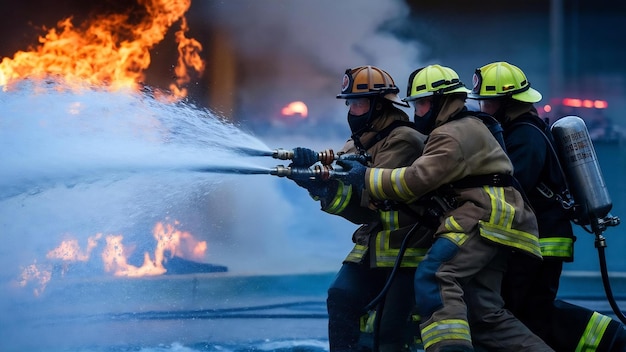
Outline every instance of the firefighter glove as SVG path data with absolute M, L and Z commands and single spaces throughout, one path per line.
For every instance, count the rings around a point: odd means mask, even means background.
M 317 200 L 321 199 L 326 198 L 331 195 L 332 190 L 331 189 L 331 182 L 322 180 L 319 180 L 315 178 L 308 178 L 304 179 L 300 178 L 291 178 L 296 184 L 303 188 L 307 190 L 312 198 Z
M 301 147 L 297 147 L 293 149 L 293 156 L 291 166 L 308 168 L 314 164 L 318 161 L 318 153 L 310 149 Z
M 343 173 L 337 177 L 346 184 L 350 184 L 354 190 L 359 192 L 365 188 L 365 175 L 367 167 L 359 161 L 348 158 L 342 158 L 344 159 L 337 160 L 337 164 L 343 168 Z

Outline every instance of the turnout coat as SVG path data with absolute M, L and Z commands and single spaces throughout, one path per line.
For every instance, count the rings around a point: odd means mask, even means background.
M 466 187 L 457 185 L 471 176 L 512 175 L 513 167 L 509 158 L 482 121 L 478 118 L 464 117 L 462 122 L 458 120 L 447 120 L 465 110 L 464 99 L 446 99 L 437 118 L 434 130 L 429 135 L 423 154 L 410 165 L 398 168 L 379 167 L 368 168 L 366 174 L 366 189 L 375 199 L 392 199 L 404 202 L 413 202 L 429 192 L 439 190 L 446 193 L 453 203 L 453 208 L 446 213 L 435 235 L 462 233 L 470 233 L 478 226 L 480 235 L 490 241 L 541 258 L 538 240 L 537 222 L 533 212 L 520 193 L 510 184 L 505 186 L 489 185 Z
M 357 224 L 363 224 L 353 235 L 354 247 L 343 262 L 362 263 L 369 253 L 370 267 L 393 267 L 404 237 L 418 220 L 417 214 L 422 211 L 421 206 L 401 207 L 388 203 L 374 203 L 367 193 L 353 190 L 351 186 L 340 184 L 334 198 L 327 200 L 322 199 L 321 206 L 323 211 L 343 217 Z M 408 115 L 398 108 L 391 108 L 375 121 L 371 131 L 365 132 L 359 140 L 371 158 L 368 166 L 391 168 L 410 165 L 422 154 L 426 137 L 408 124 L 409 120 Z M 412 236 L 402 260 L 402 267 L 416 267 L 423 258 L 432 241 L 432 230 L 423 228 Z M 338 154 L 354 154 L 359 152 L 353 140 L 349 139 Z

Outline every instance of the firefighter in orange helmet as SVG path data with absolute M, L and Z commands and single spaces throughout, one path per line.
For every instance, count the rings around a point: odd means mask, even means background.
M 301 186 L 307 189 L 312 197 L 320 201 L 322 210 L 330 214 L 341 216 L 356 224 L 362 224 L 352 236 L 354 247 L 345 259 L 334 281 L 328 289 L 327 306 L 329 319 L 328 326 L 330 351 L 352 351 L 361 350 L 400 351 L 408 349 L 416 335 L 419 339 L 418 326 L 413 321 L 414 299 L 412 285 L 415 268 L 422 259 L 431 242 L 432 228 L 417 226 L 413 231 L 397 271 L 383 300 L 370 313 L 365 309 L 381 292 L 387 283 L 405 238 L 423 212 L 423 206 L 405 206 L 391 202 L 372 202 L 362 191 L 335 179 L 327 181 L 315 180 L 294 180 Z M 398 96 L 399 89 L 386 71 L 374 66 L 359 66 L 345 70 L 338 99 L 344 99 L 348 108 L 347 121 L 352 133 L 351 137 L 338 154 L 343 155 L 367 155 L 369 166 L 390 168 L 409 165 L 421 154 L 426 137 L 415 129 L 407 114 L 397 106 L 408 107 Z M 307 148 L 295 148 L 292 166 L 308 167 L 317 161 L 317 153 Z
M 500 61 L 488 64 L 477 69 L 473 77 L 474 87 L 468 98 L 478 100 L 481 110 L 494 116 L 502 124 L 507 152 L 514 166 L 515 174 L 537 216 L 543 262 L 531 261 L 519 254 L 513 254 L 503 283 L 502 292 L 507 308 L 557 351 L 626 351 L 626 331 L 621 323 L 597 312 L 556 299 L 563 263 L 573 261 L 575 238 L 570 220 L 570 212 L 562 206 L 564 199 L 560 197 L 567 186 L 560 167 L 555 142 L 545 122 L 540 118 L 533 104 L 541 101 L 542 95 L 532 87 L 523 71 L 518 67 L 507 62 Z

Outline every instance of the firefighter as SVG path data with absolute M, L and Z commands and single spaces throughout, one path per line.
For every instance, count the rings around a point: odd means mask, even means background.
M 343 217 L 356 224 L 362 224 L 352 236 L 354 247 L 345 259 L 334 281 L 328 289 L 327 304 L 329 318 L 328 327 L 330 352 L 365 350 L 373 348 L 382 351 L 405 351 L 418 334 L 417 324 L 412 323 L 413 299 L 412 284 L 415 268 L 422 259 L 430 243 L 433 230 L 420 227 L 413 231 L 399 268 L 376 314 L 380 328 L 376 335 L 362 333 L 370 316 L 364 309 L 381 291 L 387 282 L 404 239 L 423 212 L 423 207 L 371 202 L 361 191 L 336 180 L 325 181 L 312 179 L 308 180 L 295 180 L 299 185 L 307 189 L 313 198 L 319 200 L 323 211 Z M 347 119 L 352 135 L 338 155 L 366 155 L 370 166 L 392 168 L 411 164 L 422 152 L 426 137 L 415 129 L 408 116 L 399 106 L 408 107 L 398 96 L 399 90 L 391 76 L 385 70 L 372 66 L 359 66 L 345 71 L 338 99 L 344 99 L 348 109 Z M 291 166 L 308 167 L 317 161 L 317 153 L 307 148 L 295 148 Z
M 425 351 L 474 351 L 473 341 L 480 345 L 492 343 L 492 350 L 509 351 L 553 351 L 505 308 L 500 293 L 501 281 L 509 254 L 515 250 L 528 256 L 531 261 L 541 261 L 536 220 L 532 211 L 525 203 L 522 196 L 512 185 L 513 167 L 504 150 L 482 120 L 473 116 L 464 105 L 469 91 L 463 84 L 454 70 L 440 65 L 429 65 L 413 72 L 409 78 L 408 97 L 404 99 L 414 105 L 416 126 L 428 137 L 423 154 L 410 166 L 397 168 L 375 167 L 367 168 L 351 160 L 339 161 L 349 171 L 344 181 L 358 188 L 363 186 L 374 199 L 391 199 L 409 203 L 437 189 L 452 207 L 445 214 L 436 231 L 434 242 L 415 272 L 414 287 L 417 310 L 422 320 L 420 326 Z M 477 337 L 488 338 L 492 341 L 474 341 L 470 332 L 470 320 L 472 316 L 480 317 L 485 324 L 472 325 L 471 333 L 478 332 Z
M 559 197 L 567 187 L 555 150 L 554 141 L 545 122 L 540 118 L 533 104 L 541 101 L 542 95 L 534 89 L 521 69 L 507 62 L 494 62 L 477 69 L 473 78 L 473 89 L 469 97 L 478 100 L 481 111 L 493 115 L 503 126 L 506 149 L 515 169 L 514 176 L 519 182 L 536 214 L 540 238 L 540 248 L 544 260 L 540 262 L 531 260 L 516 252 L 512 257 L 503 284 L 502 291 L 507 308 L 554 349 L 558 351 L 626 351 L 626 331 L 621 323 L 591 310 L 561 301 L 556 299 L 563 263 L 574 261 L 574 238 L 570 212 Z

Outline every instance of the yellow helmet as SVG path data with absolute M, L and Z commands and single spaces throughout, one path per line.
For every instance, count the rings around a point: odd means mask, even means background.
M 434 95 L 444 95 L 456 93 L 468 93 L 469 91 L 460 80 L 458 74 L 450 68 L 438 65 L 430 65 L 414 71 L 409 77 L 407 90 L 408 96 L 402 101 L 412 101 L 421 98 Z
M 541 93 L 531 87 L 530 83 L 521 69 L 513 65 L 506 62 L 494 62 L 477 69 L 474 74 L 473 79 L 473 87 L 472 92 L 467 96 L 471 99 L 490 99 L 504 97 L 510 97 L 515 100 L 523 102 L 532 103 L 539 102 L 542 98 Z
M 349 99 L 367 97 L 380 95 L 395 104 L 407 107 L 409 105 L 398 98 L 399 89 L 390 75 L 385 71 L 379 68 L 372 66 L 360 66 L 346 70 L 342 80 L 341 93 L 337 95 L 337 99 Z

